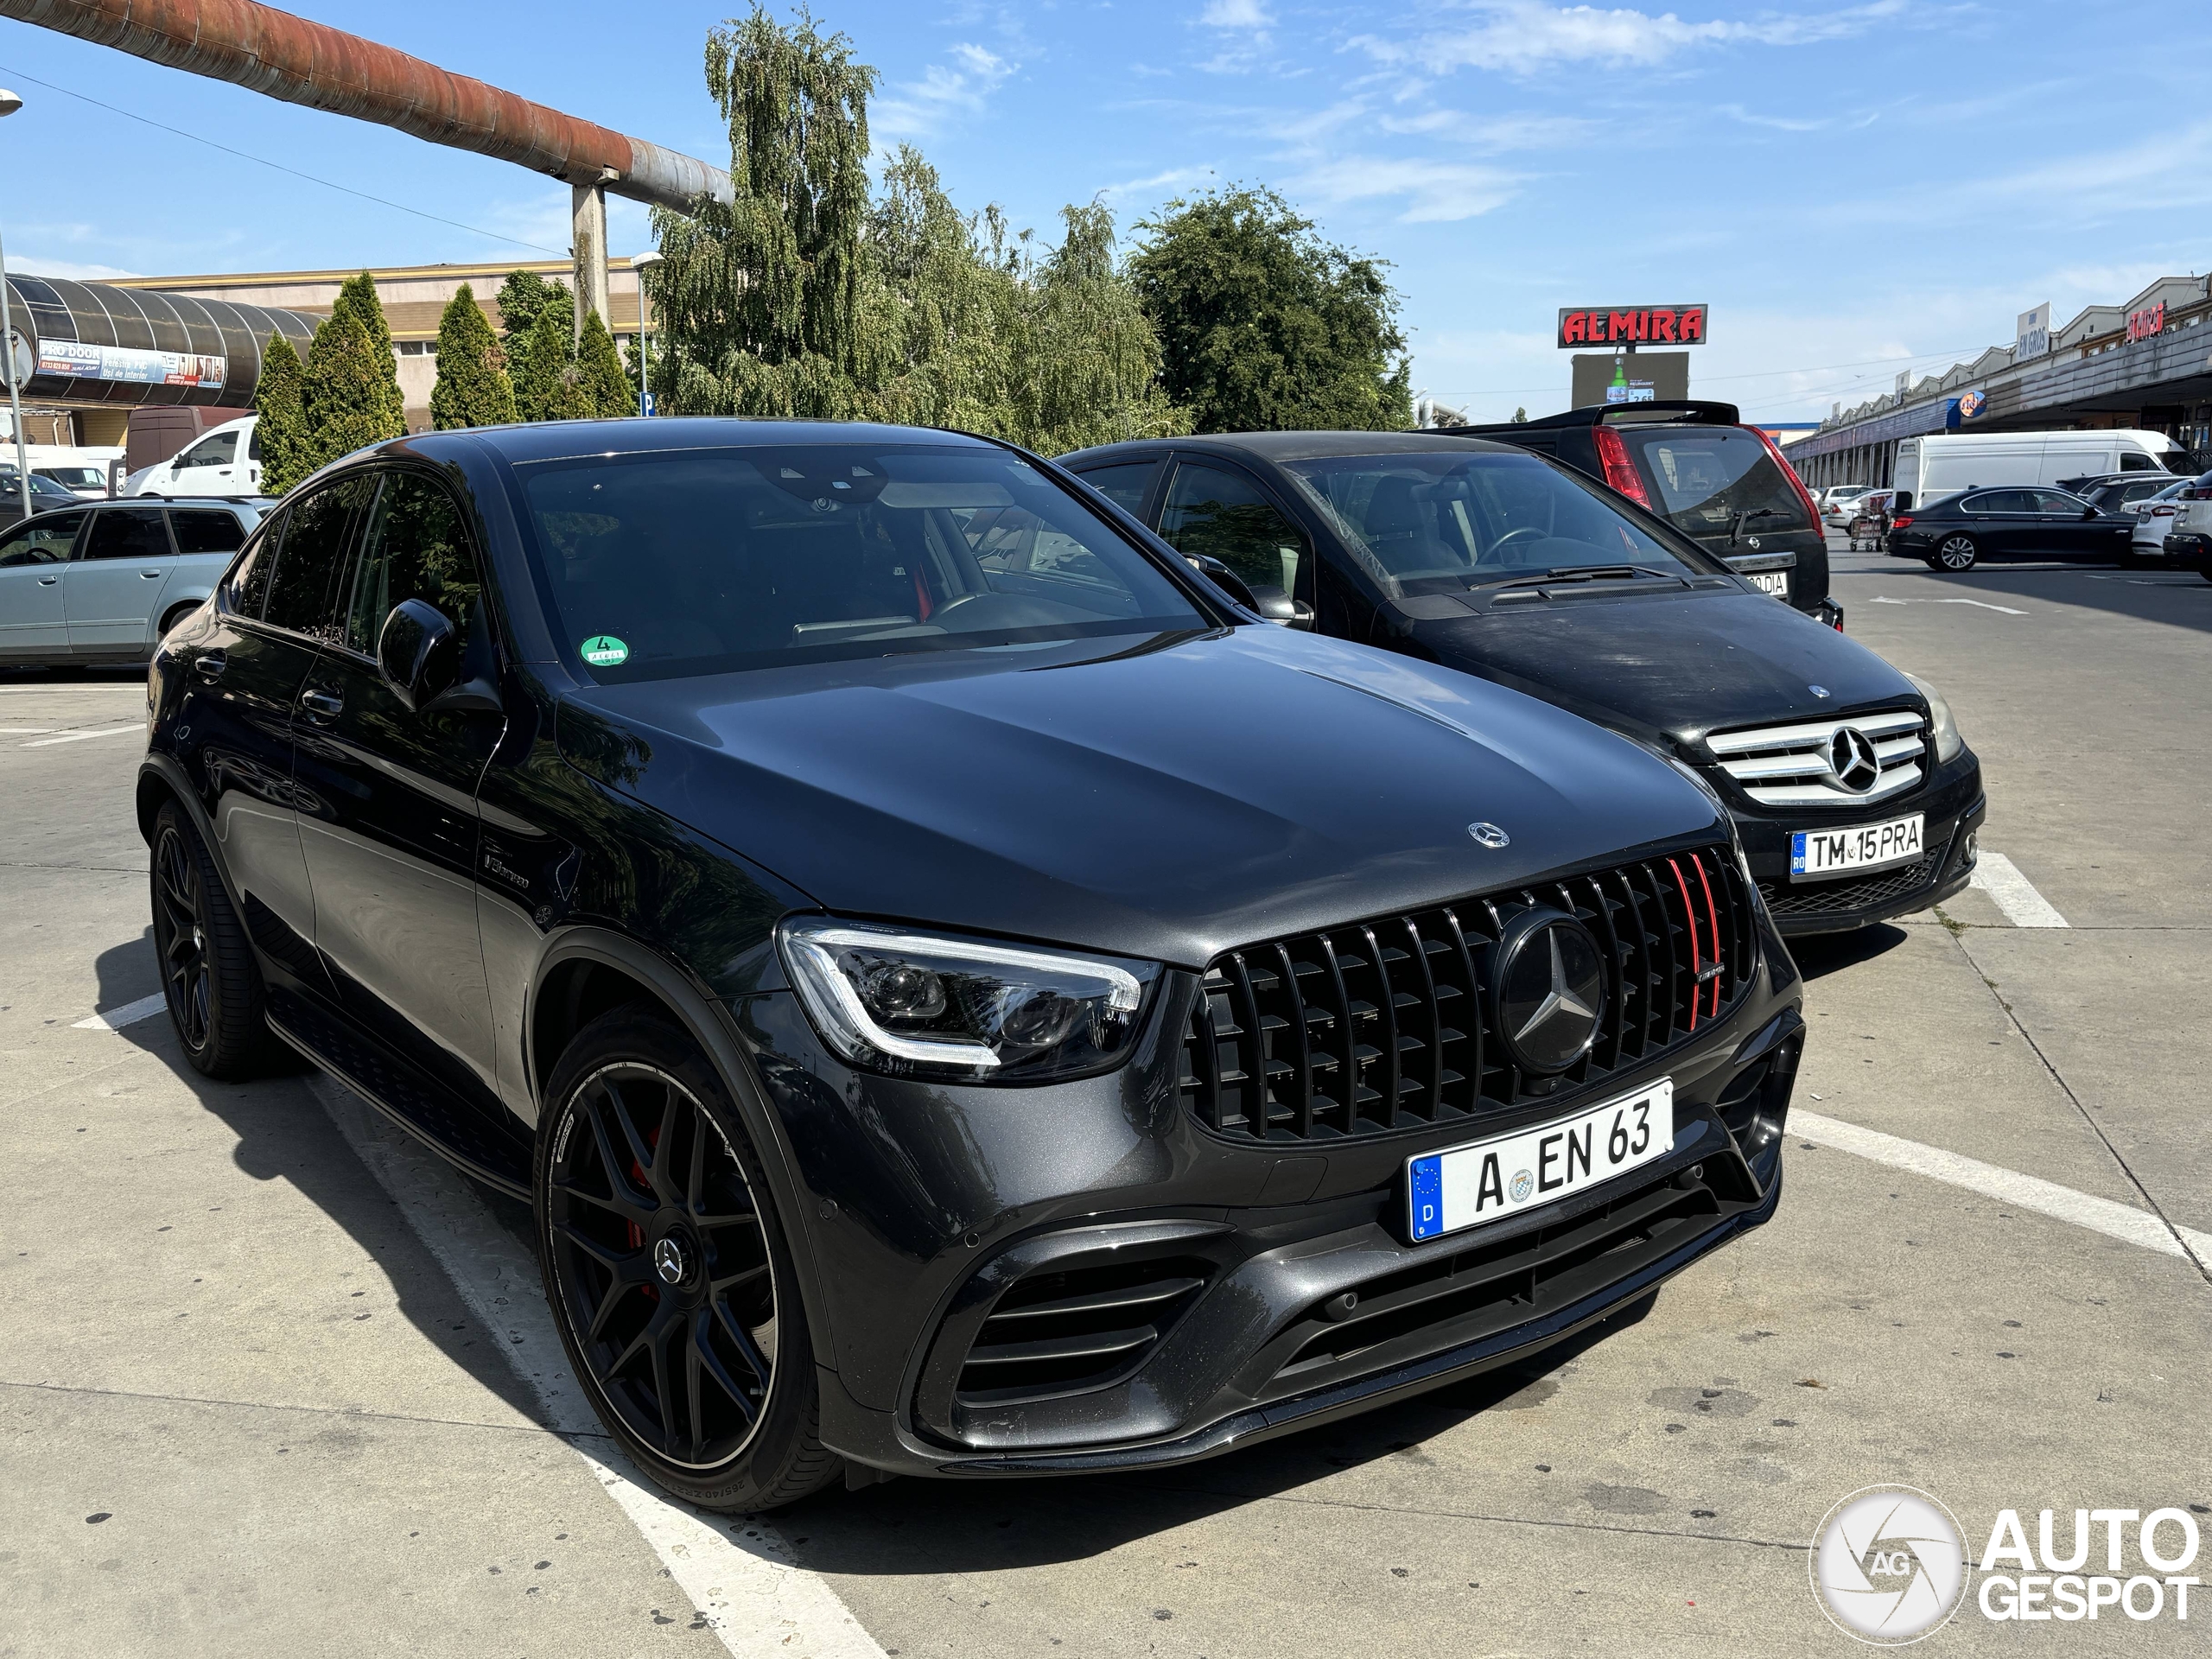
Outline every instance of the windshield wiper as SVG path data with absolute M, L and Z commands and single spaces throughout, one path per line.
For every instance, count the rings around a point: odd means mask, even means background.
M 1733 546 L 1739 538 L 1742 527 L 1748 521 L 1763 518 L 1785 516 L 1777 510 L 1767 507 L 1737 512 L 1731 521 L 1729 544 Z
M 1471 588 L 1539 586 L 1548 584 L 1604 580 L 1661 577 L 1667 574 L 1633 564 L 1561 566 L 1541 572 L 1468 584 Z

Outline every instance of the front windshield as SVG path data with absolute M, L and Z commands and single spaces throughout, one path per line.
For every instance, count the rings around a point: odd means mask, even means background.
M 1578 568 L 1632 566 L 1676 577 L 1705 571 L 1695 553 L 1663 544 L 1573 476 L 1528 454 L 1461 451 L 1322 457 L 1282 462 L 1328 516 L 1372 577 L 1395 595 L 1454 592 L 1497 582 Z
M 967 447 L 844 443 L 678 451 L 535 463 L 519 467 L 542 550 L 541 565 L 566 646 L 597 680 L 617 683 L 830 659 L 1205 628 L 1211 623 L 1143 554 L 1026 461 L 1003 451 Z
M 77 466 L 58 466 L 47 470 L 45 475 L 66 487 L 74 490 L 103 487 L 105 480 L 105 474 L 97 468 Z

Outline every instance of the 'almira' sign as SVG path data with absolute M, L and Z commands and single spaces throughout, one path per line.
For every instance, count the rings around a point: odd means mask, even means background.
M 1694 345 L 1707 343 L 1707 304 L 1680 304 L 1669 306 L 1642 306 L 1622 308 L 1562 308 L 1559 310 L 1557 346 L 1560 348 L 1653 344 Z

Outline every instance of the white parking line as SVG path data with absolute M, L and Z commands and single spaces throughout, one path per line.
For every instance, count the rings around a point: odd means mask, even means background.
M 1877 595 L 1866 602 L 1897 605 L 1915 604 L 1946 604 L 1972 606 L 2016 616 L 2027 615 L 2029 612 L 1989 602 L 1960 597 L 1941 598 L 1901 598 Z
M 51 732 L 55 728 L 21 728 L 0 727 L 0 735 L 36 735 Z
M 47 747 L 136 732 L 143 734 L 146 728 L 143 721 L 130 725 L 76 733 L 45 738 L 18 746 L 26 749 Z
M 764 1521 L 703 1512 L 663 1497 L 607 1439 L 575 1382 L 545 1302 L 537 1262 L 487 1211 L 463 1178 L 394 1130 L 380 1139 L 372 1108 L 320 1071 L 309 1082 L 330 1116 L 447 1273 L 474 1315 L 500 1338 L 499 1347 L 537 1399 L 551 1430 L 569 1443 L 639 1530 L 730 1654 L 743 1659 L 883 1659 L 884 1651 L 824 1580 L 799 1565 L 787 1542 Z
M 1808 1140 L 1974 1192 L 2022 1209 L 2041 1213 L 2162 1255 L 2193 1261 L 2201 1269 L 2212 1262 L 2212 1234 L 2171 1225 L 2155 1214 L 1938 1148 L 1801 1109 L 1790 1111 L 1789 1131 Z
M 158 993 L 74 1022 L 72 1028 L 114 1032 L 164 1012 L 166 1007 L 165 995 Z
M 2016 927 L 2026 928 L 2065 928 L 2070 925 L 2040 893 L 2005 855 L 1983 850 L 1970 880 L 1969 886 L 1986 891 Z

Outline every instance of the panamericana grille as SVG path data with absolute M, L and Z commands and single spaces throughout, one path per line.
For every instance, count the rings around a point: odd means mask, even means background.
M 1865 878 L 1797 887 L 1761 883 L 1761 892 L 1771 912 L 1778 917 L 1846 913 L 1912 893 L 1933 882 L 1942 856 L 1940 851 L 1900 868 Z
M 1232 1137 L 1302 1141 L 1385 1133 L 1493 1112 L 1597 1078 L 1660 1052 L 1733 1005 L 1750 982 L 1755 959 L 1754 908 L 1730 849 L 1713 845 L 1404 914 L 1385 916 L 1228 951 L 1209 966 L 1184 1036 L 1180 1085 L 1184 1106 L 1204 1126 Z M 1606 979 L 1605 1014 L 1588 1054 L 1555 1078 L 1529 1075 L 1513 1063 L 1493 1028 L 1489 993 L 1492 957 L 1502 931 L 1523 908 L 1548 906 L 1579 918 L 1596 938 Z
M 1891 797 L 1918 784 L 1924 775 L 1923 717 L 1916 710 L 1902 709 L 1709 734 L 1706 742 L 1724 772 L 1753 800 L 1764 805 L 1783 807 L 1856 806 Z M 1834 768 L 1832 746 L 1840 728 L 1854 728 L 1871 745 L 1877 772 L 1869 787 L 1856 790 L 1840 779 Z

